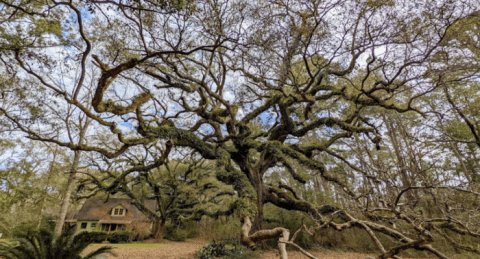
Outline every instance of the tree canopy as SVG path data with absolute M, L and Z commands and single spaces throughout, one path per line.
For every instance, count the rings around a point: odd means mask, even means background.
M 284 209 L 302 211 L 312 216 L 319 223 L 304 232 L 326 227 L 338 230 L 354 227 L 366 230 L 381 252 L 380 258 L 389 258 L 406 249 L 426 250 L 441 258 L 448 258 L 430 244 L 436 239 L 443 238 L 459 249 L 477 252 L 476 248 L 459 244 L 447 231 L 478 238 L 478 223 L 466 215 L 477 215 L 475 205 L 478 200 L 478 150 L 480 146 L 478 110 L 478 49 L 479 7 L 477 1 L 316 0 L 296 1 L 279 0 L 259 1 L 234 0 L 162 1 L 22 1 L 0 0 L 0 47 L 2 104 L 0 108 L 3 129 L 23 133 L 28 139 L 50 143 L 78 152 L 88 153 L 91 162 L 102 174 L 89 176 L 102 191 L 115 192 L 136 181 L 147 184 L 154 171 L 189 154 L 191 158 L 182 163 L 207 159 L 216 180 L 232 186 L 237 198 L 230 211 L 237 211 L 243 218 L 242 242 L 252 248 L 259 240 L 283 235 L 279 245 L 283 256 L 285 243 L 295 245 L 283 229 L 262 230 L 263 204 L 270 203 Z M 313 185 L 332 197 L 313 200 L 298 192 L 299 188 Z M 397 240 L 397 246 L 386 250 L 377 237 L 380 233 Z M 80 127 L 87 121 L 91 123 L 87 130 Z M 119 165 L 114 174 L 110 169 L 112 164 Z M 421 209 L 429 206 L 436 207 L 427 212 Z

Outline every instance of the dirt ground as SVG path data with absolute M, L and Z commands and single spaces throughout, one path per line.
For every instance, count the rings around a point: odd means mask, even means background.
M 308 251 L 316 257 L 320 259 L 364 259 L 368 256 L 373 256 L 373 255 L 354 253 L 349 253 L 325 252 L 316 252 Z M 309 258 L 299 252 L 295 251 L 288 251 L 288 258 L 291 259 L 307 259 Z M 262 255 L 261 259 L 278 259 L 279 257 L 279 253 L 269 252 Z
M 116 247 L 114 250 L 117 256 L 107 255 L 102 258 L 115 259 L 138 259 L 142 258 L 157 259 L 192 259 L 195 253 L 208 242 L 207 240 L 197 239 L 191 239 L 186 242 L 174 242 L 166 240 L 162 240 L 158 242 L 149 242 L 146 244 L 110 244 L 111 246 Z M 324 259 L 365 259 L 368 255 L 364 254 L 350 253 L 324 252 L 312 252 L 316 257 Z M 271 251 L 261 254 L 260 259 L 278 259 L 278 252 Z M 307 257 L 296 251 L 288 251 L 289 259 L 306 259 Z M 84 253 L 85 254 L 101 246 L 97 244 L 86 249 Z

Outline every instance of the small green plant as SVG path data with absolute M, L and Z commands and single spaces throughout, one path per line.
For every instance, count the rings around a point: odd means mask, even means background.
M 228 258 L 231 259 L 246 259 L 255 258 L 256 256 L 256 254 L 252 251 L 248 249 L 248 248 L 244 246 L 239 244 L 235 244 L 232 250 L 230 248 Z
M 199 251 L 197 253 L 197 257 L 200 259 L 205 259 L 218 258 L 223 257 L 227 255 L 227 250 L 225 247 L 225 243 L 219 242 L 218 242 L 214 240 L 214 241 L 210 243 L 205 246 Z
M 255 257 L 254 253 L 243 246 L 238 244 L 234 244 L 232 248 L 228 248 L 226 243 L 213 240 L 213 241 L 205 246 L 197 252 L 196 257 L 199 259 L 227 258 L 232 259 L 249 259 Z

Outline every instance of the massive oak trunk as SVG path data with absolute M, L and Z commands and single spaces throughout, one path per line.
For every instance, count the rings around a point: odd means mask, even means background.
M 157 219 L 153 221 L 153 223 L 152 234 L 155 239 L 162 239 L 163 237 L 163 231 L 165 226 L 166 220 L 164 219 Z

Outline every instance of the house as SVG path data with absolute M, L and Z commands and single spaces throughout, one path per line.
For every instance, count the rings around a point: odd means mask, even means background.
M 76 233 L 84 231 L 106 231 L 108 232 L 118 230 L 131 229 L 132 226 L 141 224 L 150 226 L 151 221 L 131 203 L 131 199 L 125 198 L 93 198 L 86 200 L 82 207 L 71 220 L 67 220 L 67 222 L 76 223 Z M 144 204 L 147 208 L 153 212 L 155 212 L 156 204 L 154 200 L 146 200 Z

